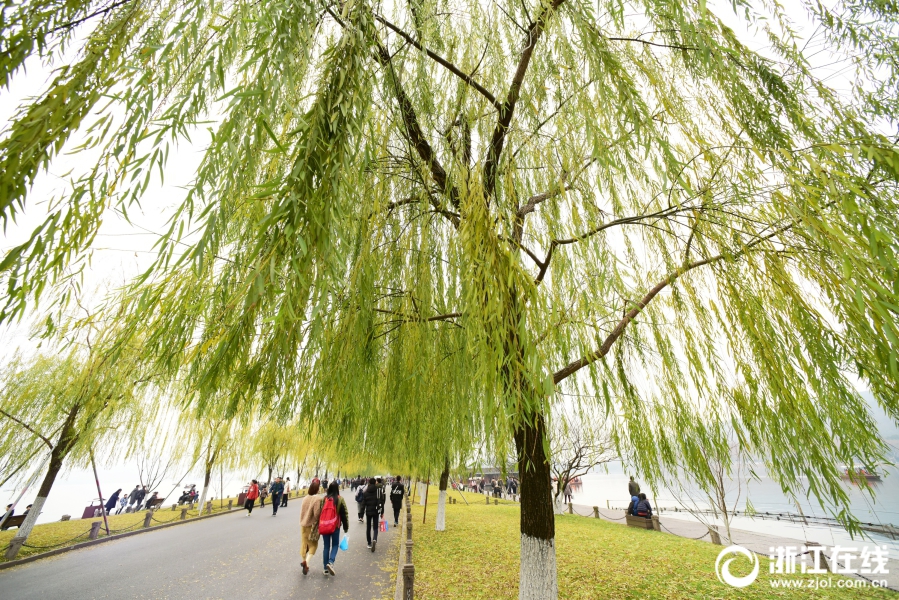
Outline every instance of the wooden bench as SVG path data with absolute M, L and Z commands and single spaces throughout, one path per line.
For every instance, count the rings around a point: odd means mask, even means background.
M 650 530 L 654 530 L 653 524 L 653 520 L 650 518 L 641 517 L 629 515 L 626 515 L 626 522 L 627 526 L 632 527 L 640 528 Z
M 166 498 L 157 498 L 152 501 L 147 503 L 146 510 L 157 509 L 155 508 L 161 507 L 165 499 Z
M 19 528 L 23 523 L 27 515 L 23 515 L 19 515 L 8 517 L 4 523 L 3 522 L 2 530 L 6 530 L 11 527 L 15 527 Z

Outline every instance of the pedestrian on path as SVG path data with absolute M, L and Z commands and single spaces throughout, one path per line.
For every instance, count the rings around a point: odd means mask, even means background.
M 244 506 L 247 510 L 247 516 L 250 516 L 254 507 L 255 501 L 260 495 L 260 492 L 257 480 L 253 479 L 248 489 Z
M 281 503 L 281 507 L 286 507 L 288 501 L 289 495 L 292 490 L 289 476 L 284 483 L 284 491 L 282 495 Z
M 334 564 L 337 554 L 340 538 L 340 526 L 346 534 L 349 528 L 348 517 L 348 510 L 344 499 L 340 496 L 338 483 L 334 481 L 328 486 L 326 497 L 321 500 L 321 508 L 319 518 L 319 531 L 323 540 L 324 547 L 323 552 L 324 574 L 336 575 Z
M 357 504 L 358 521 L 361 523 L 364 522 L 365 504 L 364 500 L 364 496 L 365 486 L 360 484 L 357 488 L 355 496 L 355 500 Z
M 379 519 L 383 516 L 384 500 L 383 489 L 377 484 L 376 479 L 371 478 L 363 494 L 364 498 L 366 521 L 366 535 L 368 546 L 372 552 L 375 552 L 379 528 Z
M 639 484 L 635 481 L 633 476 L 630 476 L 630 480 L 628 484 L 629 495 L 633 497 L 634 496 L 638 496 L 640 493 L 640 488 Z
M 260 489 L 259 494 L 260 506 L 264 508 L 265 504 L 265 500 L 268 496 L 268 485 L 263 485 Z
M 301 528 L 301 563 L 304 575 L 308 574 L 309 568 L 308 564 L 318 547 L 319 533 L 318 528 L 321 505 L 318 495 L 320 490 L 320 481 L 315 477 L 309 486 L 307 495 L 303 500 L 301 506 L 300 524 Z
M 398 475 L 391 486 L 390 497 L 394 515 L 394 526 L 397 527 L 398 525 L 399 514 L 401 510 L 403 498 L 405 493 L 405 487 Z
M 271 485 L 269 490 L 272 498 L 272 505 L 273 511 L 272 516 L 276 516 L 279 507 L 281 503 L 281 496 L 284 490 L 284 486 L 281 477 L 276 477 L 274 482 Z

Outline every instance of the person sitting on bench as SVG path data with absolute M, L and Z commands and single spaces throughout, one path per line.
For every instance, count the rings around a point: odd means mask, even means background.
M 639 500 L 636 505 L 634 510 L 636 516 L 647 518 L 651 518 L 652 514 L 652 507 L 650 503 L 647 498 L 645 493 L 639 493 Z
M 638 496 L 634 495 L 631 499 L 626 511 L 626 514 L 632 516 L 636 516 L 636 507 L 640 500 Z

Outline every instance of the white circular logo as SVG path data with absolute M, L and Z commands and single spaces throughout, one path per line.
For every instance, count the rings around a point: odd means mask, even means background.
M 756 580 L 759 572 L 759 562 L 756 555 L 744 547 L 737 545 L 732 545 L 722 550 L 717 557 L 715 565 L 716 575 L 721 582 L 736 588 L 743 588 L 748 586 Z M 730 554 L 735 554 L 744 556 L 750 559 L 753 564 L 752 572 L 743 577 L 736 577 L 730 573 L 730 563 L 735 560 L 735 557 L 726 558 Z

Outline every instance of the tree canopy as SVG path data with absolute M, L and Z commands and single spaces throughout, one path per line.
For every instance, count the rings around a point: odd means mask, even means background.
M 22 109 L 0 143 L 0 210 L 7 221 L 29 204 L 29 185 L 65 147 L 97 154 L 95 167 L 72 178 L 71 191 L 53 202 L 47 220 L 0 264 L 6 289 L 0 321 L 20 316 L 48 287 L 78 272 L 107 209 L 133 212 L 174 148 L 212 121 L 202 164 L 178 204 L 153 266 L 111 302 L 126 313 L 125 331 L 140 336 L 147 366 L 189 379 L 203 398 L 216 398 L 223 381 L 238 382 L 223 404 L 233 413 L 260 410 L 284 419 L 298 412 L 322 436 L 358 450 L 439 467 L 450 447 L 424 452 L 428 440 L 484 441 L 501 457 L 514 442 L 522 474 L 522 598 L 554 596 L 554 561 L 544 560 L 554 537 L 548 491 L 546 417 L 562 393 L 602 406 L 620 453 L 650 479 L 662 478 L 666 465 L 701 465 L 701 448 L 726 444 L 723 430 L 733 428 L 740 452 L 759 457 L 787 490 L 804 475 L 817 498 L 845 507 L 838 464 L 878 462 L 885 448 L 851 379 L 862 380 L 889 415 L 898 418 L 899 280 L 896 275 L 899 159 L 895 140 L 882 133 L 895 117 L 897 9 L 893 3 L 859 0 L 800 3 L 829 52 L 855 68 L 850 90 L 838 94 L 809 62 L 810 52 L 782 3 L 736 0 L 716 11 L 705 2 L 599 0 L 346 2 L 129 2 L 111 4 L 26 2 L 11 8 L 2 27 L 4 82 L 12 82 L 29 53 L 50 57 L 73 40 L 73 23 L 97 22 L 76 61 L 62 69 L 46 93 Z M 750 49 L 734 21 L 764 39 L 765 51 Z M 402 445 L 390 435 L 392 423 L 403 423 Z M 543 541 L 526 557 L 527 539 Z

